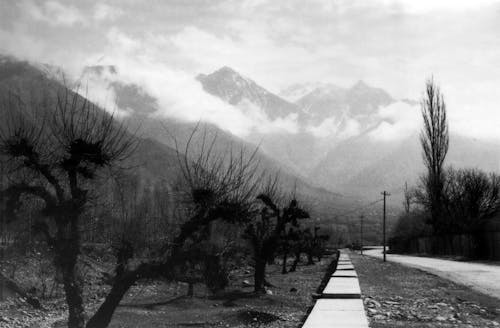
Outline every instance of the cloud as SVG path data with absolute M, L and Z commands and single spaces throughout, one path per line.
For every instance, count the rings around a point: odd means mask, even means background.
M 361 125 L 359 121 L 346 115 L 341 116 L 343 117 L 337 117 L 333 116 L 326 119 L 316 126 L 310 125 L 305 128 L 306 131 L 314 136 L 319 138 L 323 138 L 334 137 L 336 141 L 344 140 L 357 135 L 361 134 Z
M 99 79 L 90 79 L 82 82 L 89 84 L 89 98 L 112 110 L 117 110 L 124 115 L 128 110 L 117 106 L 115 96 L 109 86 L 110 82 L 120 82 L 126 84 L 135 84 L 141 86 L 146 92 L 157 100 L 159 110 L 154 115 L 161 117 L 174 117 L 182 120 L 194 122 L 201 120 L 214 124 L 234 134 L 241 136 L 246 135 L 259 126 L 259 129 L 268 129 L 272 126 L 284 128 L 289 128 L 288 119 L 269 123 L 267 118 L 253 108 L 247 105 L 246 114 L 239 108 L 230 105 L 217 98 L 210 95 L 203 90 L 201 85 L 191 74 L 171 67 L 162 60 L 162 53 L 152 49 L 147 53 L 141 52 L 147 45 L 148 40 L 141 40 L 132 38 L 114 29 L 108 34 L 111 44 L 100 64 L 114 65 L 117 69 L 117 74 L 108 74 Z
M 102 55 L 111 59 L 126 57 L 130 64 L 157 64 L 160 71 L 164 69 L 190 77 L 200 73 L 208 73 L 224 65 L 231 66 L 275 93 L 291 84 L 307 81 L 330 82 L 345 87 L 360 79 L 383 88 L 396 98 L 418 99 L 427 77 L 433 74 L 439 81 L 449 105 L 450 129 L 460 128 L 460 133 L 500 138 L 500 130 L 492 126 L 492 122 L 498 120 L 497 101 L 500 67 L 497 63 L 500 55 L 500 40 L 497 32 L 500 28 L 500 3 L 492 0 L 467 1 L 461 0 L 425 1 L 379 0 L 374 1 L 328 0 L 311 0 L 305 4 L 303 0 L 187 1 L 176 0 L 155 2 L 155 6 L 136 1 L 105 0 L 89 7 L 76 0 L 22 1 L 5 1 L 0 6 L 0 50 L 27 59 L 47 62 L 73 70 L 87 63 L 95 63 Z M 312 130 L 321 135 L 334 128 L 336 123 L 330 120 Z M 290 130 L 294 128 L 293 117 L 274 124 Z M 379 129 L 395 131 L 391 119 Z M 248 127 L 256 118 L 242 122 L 242 126 Z
M 35 2 L 26 0 L 21 3 L 22 7 L 33 19 L 47 23 L 54 26 L 72 26 L 78 23 L 83 23 L 86 21 L 84 16 L 76 7 L 55 1 L 47 1 L 40 5 Z
M 407 0 L 378 0 L 381 4 L 402 9 L 406 12 L 414 14 L 427 14 L 438 11 L 460 11 L 477 10 L 489 5 L 497 4 L 498 0 L 478 0 L 474 1 L 464 0 L 442 0 L 438 1 L 432 0 L 421 0 L 417 1 Z
M 115 20 L 119 17 L 124 14 L 123 10 L 115 6 L 113 7 L 105 3 L 97 3 L 94 7 L 94 11 L 93 18 L 97 21 L 111 21 Z
M 270 119 L 263 109 L 245 99 L 239 103 L 238 102 L 237 108 L 241 109 L 243 114 L 251 121 L 253 131 L 261 133 L 275 133 L 286 132 L 294 134 L 299 132 L 300 128 L 297 121 L 298 115 L 294 113 L 290 114 L 285 117 L 279 117 L 273 120 Z
M 402 140 L 418 131 L 422 125 L 421 113 L 418 105 L 412 106 L 403 102 L 397 102 L 379 109 L 377 115 L 382 121 L 376 128 L 369 132 L 369 136 L 375 139 L 383 141 Z

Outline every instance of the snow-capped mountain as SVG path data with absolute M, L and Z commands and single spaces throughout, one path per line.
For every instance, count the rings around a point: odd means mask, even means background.
M 397 100 L 384 90 L 360 81 L 346 88 L 324 83 L 310 83 L 303 85 L 295 85 L 280 94 L 287 95 L 288 101 L 269 91 L 250 78 L 244 76 L 229 67 L 224 67 L 210 74 L 199 74 L 194 82 L 202 86 L 200 92 L 206 92 L 205 96 L 217 98 L 246 116 L 251 116 L 256 110 L 260 111 L 259 121 L 272 127 L 287 122 L 295 125 L 295 129 L 255 129 L 249 134 L 242 136 L 242 141 L 259 145 L 262 152 L 268 157 L 281 164 L 285 171 L 292 172 L 315 184 L 340 193 L 369 197 L 382 187 L 391 191 L 396 195 L 398 187 L 403 185 L 405 181 L 414 182 L 423 170 L 418 140 L 420 111 L 417 100 Z M 162 131 L 155 131 L 149 124 L 154 121 L 148 115 L 157 111 L 160 106 L 155 97 L 147 93 L 141 84 L 120 82 L 118 69 L 112 66 L 86 68 L 84 74 L 86 79 L 95 81 L 113 92 L 117 106 L 135 116 L 139 115 L 148 136 L 164 142 L 161 138 Z M 477 162 L 477 166 L 486 170 L 495 170 L 495 163 L 500 163 L 500 145 L 452 135 L 449 162 L 456 166 L 470 166 Z M 239 139 L 224 131 L 227 141 Z M 466 154 L 474 154 L 478 159 L 472 162 Z M 221 122 L 219 128 L 223 128 L 232 122 Z M 179 126 L 179 122 L 171 125 Z
M 318 82 L 310 82 L 308 83 L 299 83 L 293 84 L 279 92 L 278 96 L 290 102 L 295 103 L 301 98 L 314 91 L 315 89 L 327 87 L 329 84 Z
M 361 81 L 348 88 L 343 88 L 332 84 L 318 83 L 295 84 L 279 93 L 288 100 L 282 99 L 229 68 L 225 67 L 209 75 L 200 75 L 198 78 L 207 92 L 237 106 L 245 99 L 263 108 L 270 118 L 277 119 L 290 115 L 295 115 L 299 130 L 293 133 L 280 132 L 255 133 L 246 137 L 249 141 L 259 143 L 265 153 L 300 172 L 314 182 L 329 189 L 351 194 L 370 196 L 376 190 L 383 188 L 392 189 L 396 196 L 405 181 L 415 182 L 422 169 L 418 139 L 419 127 L 418 122 L 420 113 L 417 101 L 408 99 L 396 100 L 386 91 Z M 488 143 L 456 135 L 452 135 L 449 162 L 456 166 L 471 166 L 471 161 L 466 159 L 466 153 L 475 154 L 480 158 L 476 166 L 489 170 L 500 171 L 500 164 L 496 167 L 490 162 L 500 161 L 500 146 L 495 143 Z M 274 104 L 287 104 L 286 111 L 279 105 L 274 108 Z M 273 102 L 265 101 L 261 99 L 273 99 Z
M 268 91 L 250 79 L 243 76 L 229 67 L 223 67 L 209 75 L 201 74 L 196 77 L 202 84 L 203 88 L 210 94 L 217 96 L 232 105 L 237 105 L 247 101 L 259 107 L 271 119 L 275 119 L 281 117 L 287 117 L 288 115 L 298 113 L 299 109 L 296 105 L 285 100 Z
M 350 88 L 342 88 L 332 84 L 325 84 L 313 89 L 308 93 L 296 100 L 296 104 L 311 116 L 312 120 L 317 122 L 338 114 L 348 112 L 350 116 L 369 115 L 373 114 L 380 106 L 386 106 L 396 101 L 382 89 L 378 88 L 374 88 L 362 81 L 359 81 Z

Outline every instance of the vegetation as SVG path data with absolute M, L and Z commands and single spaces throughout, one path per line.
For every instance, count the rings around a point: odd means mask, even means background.
M 7 113 L 7 123 L 0 129 L 0 148 L 2 160 L 12 178 L 1 192 L 2 199 L 6 200 L 2 210 L 11 222 L 29 219 L 22 227 L 33 230 L 48 246 L 48 253 L 53 256 L 54 276 L 60 275 L 68 308 L 68 328 L 103 328 L 108 326 L 117 307 L 130 288 L 144 279 L 188 282 L 188 295 L 194 295 L 194 284 L 201 282 L 216 294 L 229 284 L 229 265 L 237 265 L 237 260 L 244 252 L 239 251 L 243 244 L 238 242 L 243 234 L 250 243 L 254 261 L 254 288 L 257 293 L 264 291 L 266 265 L 272 261 L 287 229 L 298 226 L 298 221 L 309 217 L 308 212 L 300 208 L 295 196 L 281 209 L 277 193 L 277 177 L 262 188 L 258 182 L 264 175 L 258 168 L 255 152 L 229 150 L 224 154 L 217 154 L 214 150 L 217 136 L 210 138 L 203 132 L 201 145 L 194 152 L 192 142 L 199 129 L 193 131 L 183 150 L 177 144 L 177 158 L 182 177 L 177 183 L 174 202 L 161 182 L 152 183 L 138 176 L 131 175 L 122 166 L 133 153 L 140 140 L 115 121 L 113 117 L 66 88 L 49 89 L 38 99 L 34 98 L 28 106 L 14 95 L 3 103 L 2 112 Z M 92 315 L 86 321 L 85 308 L 85 276 L 80 265 L 89 260 L 82 251 L 88 245 L 83 242 L 108 243 L 113 251 L 114 269 L 105 275 L 108 288 L 103 301 Z M 224 238 L 223 230 L 228 230 L 228 238 Z
M 33 229 L 43 235 L 47 243 L 54 253 L 54 262 L 62 276 L 69 312 L 68 327 L 84 327 L 84 313 L 81 278 L 76 267 L 81 246 L 80 219 L 91 197 L 88 182 L 98 179 L 98 174 L 101 169 L 115 167 L 116 163 L 126 158 L 134 148 L 133 139 L 122 126 L 116 124 L 112 117 L 99 112 L 92 104 L 66 89 L 64 93 L 58 94 L 55 102 L 48 94 L 38 102 L 34 102 L 36 106 L 31 113 L 37 115 L 45 110 L 49 106 L 54 106 L 52 120 L 45 116 L 41 117 L 43 123 L 30 121 L 26 116 L 27 109 L 19 98 L 11 97 L 1 110 L 7 114 L 8 126 L 0 132 L 0 148 L 2 155 L 7 158 L 11 174 L 16 178 L 2 193 L 7 198 L 6 205 L 8 216 L 13 220 L 16 216 L 16 211 L 26 197 L 41 203 L 41 217 L 33 223 Z
M 446 112 L 446 104 L 438 86 L 431 79 L 426 82 L 425 96 L 422 101 L 422 114 L 424 125 L 420 138 L 423 151 L 423 155 L 424 163 L 427 169 L 426 175 L 422 177 L 422 185 L 420 201 L 428 208 L 430 215 L 429 222 L 433 227 L 435 232 L 438 233 L 445 231 L 441 218 L 443 212 L 442 201 L 442 196 L 444 185 L 444 171 L 443 167 L 449 146 L 449 139 L 448 126 Z
M 445 186 L 443 194 L 443 206 L 445 210 L 444 216 L 449 224 L 447 224 L 449 231 L 460 233 L 477 231 L 485 221 L 491 218 L 500 211 L 500 176 L 493 173 L 489 174 L 478 169 L 456 169 L 449 167 L 446 172 Z
M 247 226 L 244 233 L 244 237 L 248 239 L 252 248 L 255 264 L 254 284 L 255 292 L 264 292 L 266 264 L 271 263 L 274 259 L 276 251 L 285 232 L 288 225 L 292 227 L 298 227 L 300 220 L 309 218 L 309 213 L 299 207 L 297 200 L 293 198 L 288 205 L 280 209 L 275 202 L 277 195 L 277 178 L 269 181 L 263 193 L 259 194 L 257 198 L 261 201 L 264 205 L 260 211 L 260 215 L 256 216 Z
M 410 189 L 405 183 L 404 192 L 404 211 L 401 215 L 392 233 L 391 243 L 393 250 L 407 252 L 417 252 L 416 238 L 425 236 L 432 237 L 432 244 L 430 250 L 434 252 L 443 252 L 443 245 L 446 244 L 449 251 L 454 252 L 453 248 L 452 235 L 469 235 L 474 241 L 475 245 L 480 244 L 481 236 L 475 233 L 480 232 L 485 222 L 500 212 L 500 179 L 497 174 L 484 172 L 478 169 L 444 167 L 444 162 L 449 146 L 448 124 L 446 117 L 446 107 L 443 96 L 432 80 L 428 80 L 426 86 L 426 92 L 422 104 L 422 113 L 424 124 L 421 139 L 423 158 L 427 171 L 422 177 L 420 185 Z M 478 256 L 482 252 L 477 251 L 474 256 Z M 478 250 L 478 246 L 473 246 Z

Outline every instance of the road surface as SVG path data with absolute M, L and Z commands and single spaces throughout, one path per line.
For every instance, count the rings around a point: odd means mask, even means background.
M 500 265 L 492 265 L 474 262 L 463 262 L 432 258 L 390 254 L 386 254 L 387 261 L 399 263 L 408 266 L 420 269 L 436 275 L 450 280 L 457 283 L 465 285 L 477 291 L 500 299 Z M 382 249 L 372 249 L 363 251 L 364 255 L 380 258 L 382 258 Z

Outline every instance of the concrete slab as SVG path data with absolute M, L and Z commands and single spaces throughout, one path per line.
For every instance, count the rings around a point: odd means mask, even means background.
M 343 262 L 339 262 L 337 263 L 337 267 L 339 266 L 352 265 L 350 266 L 354 265 L 350 262 L 345 261 Z
M 362 300 L 358 299 L 344 299 L 340 300 L 336 299 L 322 299 L 317 301 L 314 307 L 303 326 L 303 328 L 341 328 L 345 327 L 354 328 L 368 328 L 368 323 L 364 309 Z
M 315 309 L 321 311 L 364 311 L 364 305 L 362 299 L 318 299 L 315 304 Z
M 332 275 L 332 277 L 351 277 L 356 278 L 358 277 L 356 271 L 354 270 L 341 270 L 339 271 L 335 271 Z
M 354 266 L 351 264 L 338 264 L 337 266 L 337 270 L 354 270 Z
M 341 264 L 351 264 L 353 263 L 349 260 L 340 260 L 336 263 Z
M 357 279 L 353 279 L 340 277 L 332 277 L 327 284 L 323 291 L 322 296 L 325 298 L 360 298 L 361 293 L 359 283 Z

